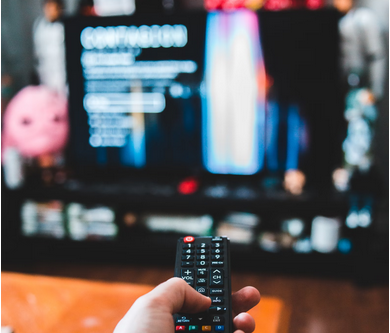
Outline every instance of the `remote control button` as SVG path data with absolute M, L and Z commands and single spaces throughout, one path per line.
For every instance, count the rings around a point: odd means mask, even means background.
M 195 258 L 197 258 L 197 260 L 207 260 L 205 261 L 209 260 L 209 256 L 205 255 L 199 255 Z
M 197 270 L 197 276 L 200 277 L 207 277 L 207 269 L 205 268 L 201 268 Z
M 215 286 L 223 287 L 223 283 L 224 273 L 222 269 L 212 269 L 210 272 L 210 287 Z
M 215 314 L 213 313 L 217 314 L 221 314 L 226 312 L 226 308 L 223 307 L 213 306 L 209 308 L 209 312 Z
M 183 255 L 182 258 L 183 261 L 192 261 L 194 260 L 194 256 L 190 255 Z
M 205 249 L 198 249 L 197 252 L 197 254 L 208 254 L 209 252 L 209 250 Z
M 210 283 L 210 287 L 213 287 L 218 286 L 223 287 L 223 280 L 211 280 Z
M 222 261 L 223 260 L 223 256 L 219 254 L 215 254 L 217 255 L 214 255 L 210 258 L 213 260 L 221 260 Z
M 214 279 L 215 278 L 223 279 L 224 272 L 223 269 L 215 268 L 216 269 L 211 269 L 211 275 Z M 218 277 L 215 277 L 216 276 Z
M 176 331 L 185 331 L 185 326 L 176 326 Z
M 213 237 L 211 241 L 214 243 L 216 243 L 219 242 L 217 243 L 223 242 L 223 238 L 221 237 L 214 237 L 214 239 Z
M 196 287 L 196 291 L 197 291 L 203 295 L 207 296 L 207 289 L 204 287 Z
M 194 270 L 192 269 L 181 269 L 181 276 L 189 276 L 194 277 Z
M 195 325 L 190 325 L 188 329 L 190 331 L 198 331 L 199 330 L 199 326 Z
M 196 264 L 197 267 L 207 267 L 208 265 L 208 261 L 197 261 Z
M 189 323 L 191 322 L 191 318 L 189 318 L 186 316 L 179 316 L 178 318 L 177 316 L 176 322 L 177 324 L 182 323 Z
M 202 331 L 211 331 L 211 326 L 207 326 L 209 325 L 205 326 L 202 326 Z
M 212 267 L 222 267 L 224 266 L 224 262 L 222 261 L 212 261 L 211 264 Z
M 197 282 L 196 284 L 199 286 L 203 286 L 207 285 L 207 279 L 203 278 L 199 278 L 198 277 Z
M 215 296 L 216 297 L 211 297 L 212 305 L 223 305 L 224 302 L 224 298 L 223 297 Z
M 195 279 L 194 274 L 194 270 L 192 269 L 181 269 L 181 278 L 189 284 L 190 286 L 194 286 L 194 281 Z
M 211 288 L 210 291 L 210 296 L 223 296 L 224 294 L 224 290 L 219 288 L 218 289 L 216 288 Z
M 193 236 L 188 236 L 184 237 L 184 243 L 193 243 L 195 239 Z
M 184 261 L 181 263 L 182 268 L 183 267 L 192 267 L 194 266 L 194 262 Z
M 193 244 L 183 244 L 182 248 L 184 249 L 195 248 L 195 245 Z
M 186 281 L 188 285 L 194 288 L 195 286 L 194 281 Z
M 215 331 L 218 332 L 222 332 L 226 329 L 224 329 L 224 325 L 216 325 L 214 328 Z
M 223 254 L 223 250 L 218 248 L 219 249 L 214 249 L 210 252 L 213 254 Z
M 212 243 L 212 248 L 223 248 L 223 244 L 221 243 L 214 243 L 213 245 Z
M 194 254 L 194 250 L 192 249 L 185 249 L 187 250 L 183 250 L 182 253 L 183 255 L 188 254 Z
M 215 324 L 224 324 L 224 317 L 222 316 L 213 316 L 212 318 L 212 322 Z
M 205 249 L 209 248 L 209 245 L 206 243 L 201 243 L 197 245 L 197 248 L 201 248 Z
M 194 318 L 195 322 L 200 325 L 210 323 L 210 318 L 208 314 L 204 312 L 202 313 L 198 313 Z

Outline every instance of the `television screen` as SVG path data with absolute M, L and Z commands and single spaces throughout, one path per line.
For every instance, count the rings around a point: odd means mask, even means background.
M 342 105 L 340 97 L 338 70 L 338 14 L 331 10 L 315 11 L 301 10 L 276 12 L 254 11 L 240 9 L 235 11 L 187 12 L 172 14 L 136 14 L 132 16 L 104 17 L 81 17 L 68 19 L 65 25 L 71 130 L 69 156 L 72 165 L 79 169 L 108 168 L 117 167 L 128 170 L 167 170 L 180 169 L 201 171 L 207 174 L 247 175 L 262 175 L 294 169 L 301 169 L 312 179 L 325 175 L 328 179 L 341 154 Z
M 201 124 L 199 88 L 201 83 L 204 48 L 203 38 L 205 26 L 204 21 L 206 16 L 192 14 L 187 16 L 162 16 L 158 15 L 98 18 L 73 18 L 66 23 L 66 38 L 70 105 L 71 135 L 70 151 L 73 162 L 86 167 L 97 166 L 119 166 L 135 168 L 154 167 L 158 168 L 201 166 L 200 130 Z

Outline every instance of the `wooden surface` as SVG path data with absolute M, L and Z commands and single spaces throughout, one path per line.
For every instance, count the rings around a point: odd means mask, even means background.
M 1 322 L 2 326 L 11 326 L 16 333 L 47 333 L 51 332 L 62 333 L 99 333 L 112 332 L 119 321 L 128 310 L 130 305 L 139 297 L 151 290 L 151 286 L 135 284 L 96 282 L 74 279 L 21 274 L 3 272 L 1 276 L 2 296 L 2 303 Z
M 280 298 L 291 308 L 291 313 L 289 333 L 380 333 L 389 332 L 389 286 L 381 286 L 362 289 L 349 280 L 336 280 L 295 277 L 232 271 L 232 289 L 236 290 L 247 285 L 251 285 L 259 289 L 262 295 Z M 34 265 L 19 265 L 2 267 L 3 270 L 22 272 L 26 273 L 79 278 L 100 281 L 123 282 L 156 285 L 164 281 L 172 276 L 173 267 L 152 268 L 144 266 L 97 265 L 61 264 L 36 264 Z M 256 323 L 260 328 L 262 323 Z
M 117 324 L 136 300 L 153 289 L 151 285 L 111 282 L 100 282 L 87 280 L 39 275 L 2 272 L 1 277 L 1 283 L 2 293 L 1 297 L 2 305 L 1 320 L 2 326 L 12 327 L 16 333 L 49 333 L 53 332 L 62 333 L 101 333 L 112 332 Z M 254 333 L 288 333 L 289 310 L 279 298 L 263 296 L 262 302 L 249 311 L 255 321 L 262 324 L 256 327 Z

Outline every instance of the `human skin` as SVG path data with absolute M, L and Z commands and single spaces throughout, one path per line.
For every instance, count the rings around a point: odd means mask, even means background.
M 48 21 L 52 23 L 58 20 L 60 17 L 62 13 L 62 9 L 60 5 L 57 3 L 53 1 L 50 1 L 45 4 L 43 9 L 44 13 L 45 16 Z
M 205 311 L 211 306 L 211 299 L 202 295 L 196 291 L 183 280 L 179 278 L 171 278 L 137 300 L 118 324 L 113 333 L 172 333 L 176 330 L 172 314 L 179 313 L 197 313 Z M 255 327 L 255 320 L 246 312 L 260 302 L 260 293 L 253 287 L 246 287 L 232 294 L 232 302 L 234 333 L 250 333 L 254 331 Z
M 353 7 L 354 1 L 352 0 L 334 0 L 333 3 L 334 7 L 338 9 L 341 12 L 345 14 L 346 13 Z

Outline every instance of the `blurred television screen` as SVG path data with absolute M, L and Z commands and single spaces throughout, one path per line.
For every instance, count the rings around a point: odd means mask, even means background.
M 228 12 L 185 12 L 178 14 L 136 14 L 132 16 L 104 17 L 74 17 L 65 21 L 65 35 L 69 89 L 71 135 L 68 153 L 70 164 L 77 170 L 149 170 L 155 171 L 181 169 L 202 172 L 206 174 L 249 175 L 262 175 L 294 169 L 301 169 L 313 185 L 316 179 L 331 183 L 331 172 L 341 158 L 342 134 L 338 137 L 343 124 L 338 72 L 338 13 L 332 9 L 313 12 L 302 10 L 276 12 L 254 11 L 239 9 Z
M 199 90 L 202 70 L 203 44 L 204 15 L 176 16 L 151 15 L 145 16 L 94 18 L 75 18 L 68 21 L 65 28 L 66 36 L 69 87 L 70 91 L 71 136 L 70 151 L 76 164 L 87 166 L 121 166 L 135 168 L 156 167 L 201 167 L 200 127 L 201 123 Z

